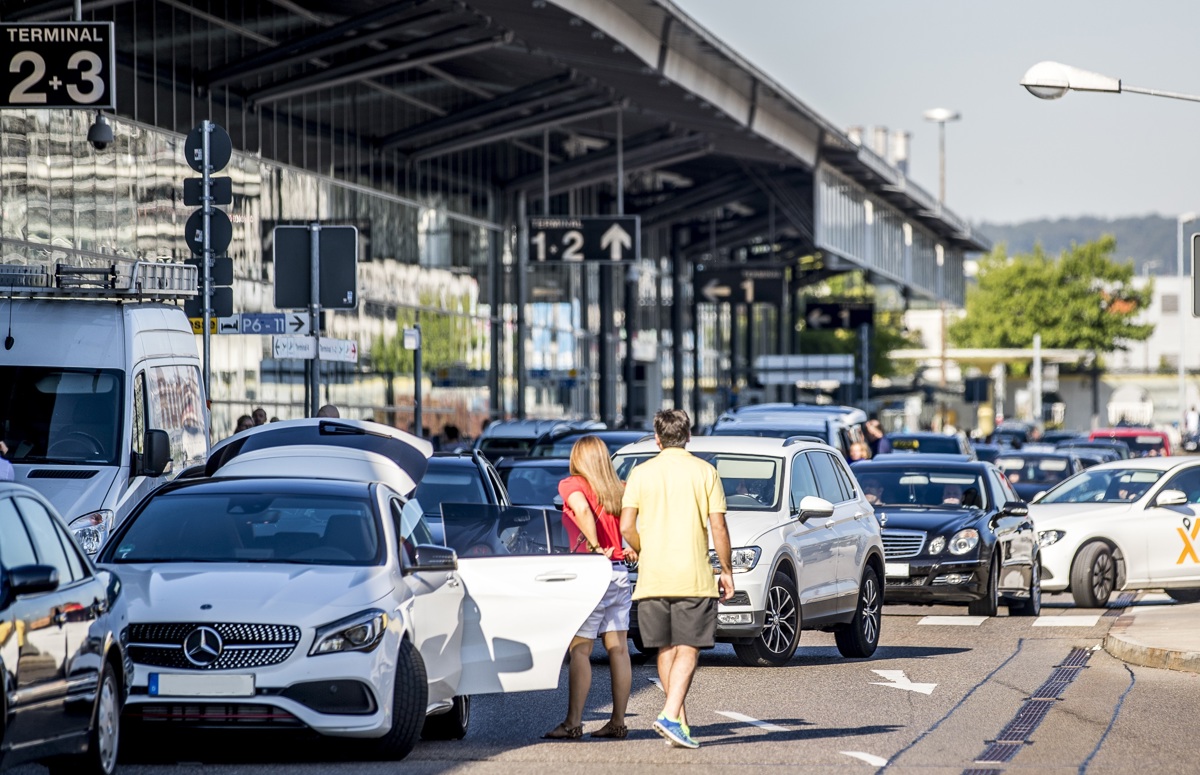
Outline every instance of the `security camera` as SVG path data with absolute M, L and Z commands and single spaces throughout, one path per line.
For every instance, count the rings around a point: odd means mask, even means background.
M 89 143 L 97 150 L 103 150 L 114 141 L 114 137 L 112 128 L 108 121 L 103 115 L 97 114 L 95 121 L 89 128 L 87 138 Z

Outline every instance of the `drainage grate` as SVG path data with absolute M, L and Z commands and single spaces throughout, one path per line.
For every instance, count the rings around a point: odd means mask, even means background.
M 1110 601 L 1108 608 L 1103 615 L 1105 617 L 1118 617 L 1123 613 L 1123 609 L 1133 605 L 1137 597 L 1137 592 L 1123 592 L 1114 599 Z
M 1033 733 L 1045 718 L 1053 706 L 1053 702 L 1077 676 L 1090 658 L 1092 652 L 1088 649 L 1076 648 L 1071 650 L 1063 661 L 1054 669 L 1049 677 L 1022 705 L 1012 719 L 976 759 L 976 763 L 1005 763 L 1011 761 L 1030 739 Z M 983 775 L 987 773 L 998 773 L 998 770 L 969 769 L 964 771 L 963 775 Z

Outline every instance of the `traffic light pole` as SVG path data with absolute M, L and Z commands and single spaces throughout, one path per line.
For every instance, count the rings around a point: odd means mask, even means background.
M 203 211 L 203 246 L 201 276 L 203 307 L 202 318 L 203 378 L 204 396 L 211 401 L 211 348 L 212 302 L 211 283 L 212 275 L 211 222 L 213 203 L 211 183 L 210 145 L 212 122 L 204 120 L 201 125 L 203 154 L 201 195 Z

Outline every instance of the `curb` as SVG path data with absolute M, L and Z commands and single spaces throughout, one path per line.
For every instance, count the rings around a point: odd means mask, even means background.
M 1181 650 L 1149 646 L 1134 639 L 1123 633 L 1115 634 L 1110 632 L 1103 641 L 1103 649 L 1114 657 L 1131 664 L 1156 668 L 1200 673 L 1200 651 Z

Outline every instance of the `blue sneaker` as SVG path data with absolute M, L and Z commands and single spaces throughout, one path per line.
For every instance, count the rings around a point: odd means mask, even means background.
M 661 713 L 653 724 L 653 729 L 669 743 L 673 746 L 691 749 L 699 748 L 700 744 L 690 736 L 690 730 L 684 727 L 680 721 L 670 719 Z

